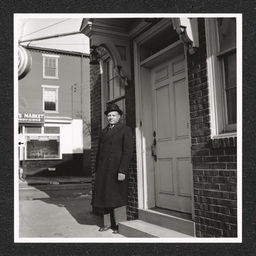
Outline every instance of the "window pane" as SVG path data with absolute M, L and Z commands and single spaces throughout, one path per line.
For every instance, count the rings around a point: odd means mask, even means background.
M 49 66 L 47 67 L 56 68 L 56 59 L 54 58 L 49 58 Z
M 178 41 L 179 40 L 179 36 L 177 32 L 173 29 L 173 26 L 169 27 L 168 27 L 160 32 L 149 40 L 144 43 L 140 46 L 140 61 L 142 61 L 149 57 L 165 48 L 170 45 Z
M 109 61 L 107 61 L 106 64 L 106 72 L 107 78 L 106 76 L 107 84 L 107 100 L 111 99 L 110 98 L 110 86 L 109 82 L 110 78 L 109 65 Z
M 27 159 L 38 159 L 55 158 L 59 158 L 59 139 L 51 140 L 46 136 L 40 136 L 38 140 L 30 139 L 28 136 L 27 141 Z
M 113 61 L 111 60 L 110 60 L 106 62 L 107 80 L 107 101 L 109 101 L 117 98 L 124 95 L 125 93 L 125 86 L 121 79 L 118 75 L 117 71 L 115 70 L 114 69 Z
M 45 75 L 47 76 L 56 77 L 56 69 L 49 68 L 45 68 Z
M 113 99 L 114 95 L 114 89 L 113 72 L 113 63 L 110 59 L 107 63 L 107 77 L 108 93 L 108 100 L 109 100 Z
M 219 43 L 220 51 L 223 51 L 236 46 L 236 19 L 234 18 L 219 18 L 217 19 L 218 25 Z
M 47 134 L 59 134 L 60 132 L 60 127 L 44 127 L 44 133 Z
M 29 134 L 33 134 L 31 133 L 36 134 L 41 134 L 41 127 L 25 127 L 25 133 Z
M 45 72 L 45 76 L 54 77 L 58 76 L 57 75 L 57 59 L 55 58 L 45 57 L 45 68 L 44 66 Z
M 56 97 L 56 90 L 54 89 L 47 89 L 49 88 L 45 89 L 45 100 L 51 101 L 55 101 Z
M 231 89 L 226 92 L 227 98 L 227 103 L 228 119 L 228 124 L 236 124 L 236 102 L 236 88 L 232 88 L 234 89 Z
M 44 90 L 44 109 L 47 110 L 54 111 L 58 110 L 56 108 L 56 102 L 57 98 L 56 89 L 46 88 Z
M 56 106 L 55 102 L 49 102 L 45 101 L 45 110 L 54 111 L 56 110 Z
M 115 77 L 113 81 L 114 81 L 114 98 L 116 98 L 120 96 L 120 86 L 121 82 L 119 77 L 117 77 L 119 76 Z
M 226 93 L 227 107 L 228 124 L 235 124 L 236 122 L 236 74 L 236 54 L 232 54 L 224 58 L 225 78 Z
M 224 58 L 225 74 L 225 82 L 227 90 L 229 88 L 236 87 L 236 54 L 232 54 Z

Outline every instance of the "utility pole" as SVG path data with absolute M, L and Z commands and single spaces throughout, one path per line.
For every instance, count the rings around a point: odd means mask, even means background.
M 83 119 L 83 53 L 81 56 L 81 115 Z

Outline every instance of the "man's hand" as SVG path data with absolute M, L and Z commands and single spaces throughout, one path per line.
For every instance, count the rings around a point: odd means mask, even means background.
M 118 181 L 122 181 L 125 180 L 125 174 L 121 173 L 118 173 Z

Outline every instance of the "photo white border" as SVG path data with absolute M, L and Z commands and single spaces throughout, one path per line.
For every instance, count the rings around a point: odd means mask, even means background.
M 48 13 L 15 13 L 13 17 L 14 27 L 13 33 L 14 45 L 13 49 L 14 63 L 14 117 L 14 242 L 17 243 L 241 243 L 242 241 L 242 105 L 242 24 L 242 13 L 158 13 L 138 13 L 134 14 L 120 13 L 107 13 L 103 14 L 97 13 L 72 14 L 72 13 Z M 94 238 L 96 237 L 88 238 L 23 238 L 19 237 L 19 183 L 18 160 L 18 149 L 17 145 L 18 137 L 18 53 L 18 19 L 25 18 L 46 18 L 68 18 L 66 17 L 75 18 L 164 18 L 187 17 L 207 18 L 228 17 L 237 17 L 237 91 L 237 173 L 237 224 L 238 236 L 235 238 L 200 238 L 196 237 L 190 238 Z

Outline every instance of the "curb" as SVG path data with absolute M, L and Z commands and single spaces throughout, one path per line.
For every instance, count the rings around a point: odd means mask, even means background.
M 75 182 L 69 181 L 48 181 L 36 182 L 30 181 L 32 182 L 27 181 L 23 182 L 25 183 L 29 186 L 38 185 L 64 185 L 62 184 L 69 185 L 85 184 L 91 184 L 91 182 L 87 181 L 78 182 L 74 181 Z
M 79 183 L 81 184 L 37 184 L 31 185 L 33 184 L 26 185 L 28 184 L 19 186 L 19 189 L 25 189 L 32 188 L 42 190 L 89 190 L 87 189 L 91 190 L 91 187 L 87 184 L 83 184 Z
M 19 188 L 24 188 L 32 186 L 33 187 L 39 187 L 50 190 L 51 189 L 83 189 L 87 188 L 91 185 L 91 181 L 85 181 L 87 180 L 81 181 L 58 181 L 59 180 L 53 181 L 48 180 L 42 181 L 36 181 L 30 180 L 32 181 L 26 180 L 20 180 L 19 183 Z

